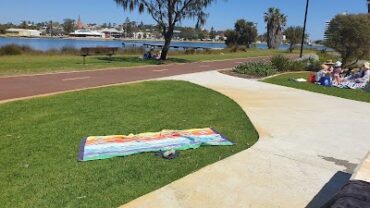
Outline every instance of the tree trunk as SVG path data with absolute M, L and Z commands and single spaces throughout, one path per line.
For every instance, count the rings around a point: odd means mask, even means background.
M 294 45 L 295 44 L 291 43 L 289 48 L 289 52 L 292 53 L 294 49 Z
M 173 36 L 173 30 L 175 29 L 171 28 L 166 32 L 165 37 L 165 42 L 163 47 L 162 50 L 160 59 L 162 60 L 166 60 L 167 59 L 167 55 L 170 48 L 170 44 Z

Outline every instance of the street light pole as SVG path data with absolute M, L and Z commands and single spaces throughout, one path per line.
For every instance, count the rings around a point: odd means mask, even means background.
M 303 55 L 303 49 L 305 36 L 306 26 L 307 17 L 309 2 L 309 0 L 307 0 L 306 5 L 305 13 L 304 24 L 302 37 L 301 46 L 300 53 L 300 57 L 304 56 Z

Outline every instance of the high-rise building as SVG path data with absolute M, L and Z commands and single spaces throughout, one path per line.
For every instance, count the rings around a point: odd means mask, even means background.
M 324 39 L 325 41 L 328 37 L 326 32 L 328 29 L 330 25 L 330 21 L 326 21 L 325 24 L 325 28 Z
M 368 12 L 370 15 L 370 0 L 367 0 L 368 8 Z

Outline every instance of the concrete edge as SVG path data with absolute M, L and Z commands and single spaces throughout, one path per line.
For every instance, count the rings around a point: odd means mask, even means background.
M 356 168 L 350 179 L 351 180 L 359 180 L 363 181 L 368 182 L 370 183 L 370 152 L 368 152 L 366 156 L 364 158 L 359 164 Z
M 261 78 L 260 81 L 264 81 L 264 80 L 276 77 L 281 75 L 290 74 L 294 74 L 306 72 L 311 72 L 309 71 L 294 71 L 292 72 L 286 72 L 280 73 L 265 77 Z

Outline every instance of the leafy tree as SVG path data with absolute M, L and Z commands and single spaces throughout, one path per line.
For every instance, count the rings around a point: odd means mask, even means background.
M 63 25 L 62 25 L 64 33 L 65 34 L 69 34 L 73 32 L 75 28 L 75 21 L 72 19 L 64 19 Z
M 362 59 L 369 55 L 370 45 L 370 16 L 367 14 L 359 14 L 355 15 L 338 15 L 333 19 L 330 22 L 328 29 L 326 30 L 327 40 L 323 43 L 327 46 L 334 49 L 341 54 L 343 64 L 345 65 L 351 61 L 355 61 L 356 62 L 360 59 Z
M 142 20 L 138 26 L 139 29 L 142 30 L 144 29 L 144 22 L 143 24 Z
M 263 33 L 265 34 L 259 35 L 257 36 L 257 40 L 261 42 L 266 42 L 267 40 L 267 33 Z
M 301 41 L 303 32 L 303 28 L 299 26 L 290 26 L 292 27 L 288 27 L 284 32 L 284 36 L 285 35 L 287 40 L 289 43 L 289 51 L 292 52 L 296 44 L 297 44 Z M 305 34 L 305 39 L 309 37 L 307 36 L 309 35 Z
M 182 27 L 184 28 L 180 28 L 181 34 L 180 32 L 179 37 L 187 40 L 191 40 L 198 39 L 198 34 L 196 30 L 194 28 L 190 27 Z
M 27 29 L 28 27 L 28 25 L 26 21 L 22 21 L 20 25 L 18 26 L 23 29 Z
M 226 42 L 225 40 L 226 45 L 230 46 L 237 45 L 237 46 L 242 45 L 247 46 L 245 47 L 250 48 L 250 45 L 256 40 L 257 36 L 257 29 L 254 23 L 253 22 L 249 22 L 243 19 L 241 19 L 236 22 L 234 27 L 234 31 L 230 30 L 226 31 L 225 35 L 227 38 Z
M 215 39 L 215 38 L 217 34 L 213 27 L 211 27 L 209 34 L 210 39 Z
M 283 30 L 286 25 L 287 20 L 287 16 L 281 13 L 279 8 L 272 8 L 267 9 L 269 10 L 264 15 L 264 20 L 267 24 L 267 44 L 269 49 L 275 49 L 279 47 L 282 41 L 282 36 Z
M 229 47 L 237 45 L 238 37 L 237 32 L 233 30 L 227 30 L 224 32 L 225 38 L 226 36 L 225 44 Z
M 199 28 L 196 29 L 196 30 L 198 38 L 198 39 L 202 40 L 207 38 L 209 34 L 207 30 L 203 29 L 205 30 L 203 30 Z
M 166 60 L 171 41 L 173 37 L 176 24 L 186 19 L 192 19 L 196 18 L 197 22 L 196 26 L 199 27 L 204 24 L 208 15 L 204 10 L 206 8 L 216 0 L 114 0 L 117 4 L 122 6 L 124 10 L 128 10 L 133 11 L 136 7 L 141 13 L 145 11 L 149 13 L 152 17 L 159 25 L 165 40 L 164 46 L 162 50 L 161 56 L 161 60 Z
M 125 33 L 125 37 L 132 37 L 133 35 L 133 31 L 131 22 L 129 18 L 128 19 L 128 16 L 123 24 L 123 29 Z

